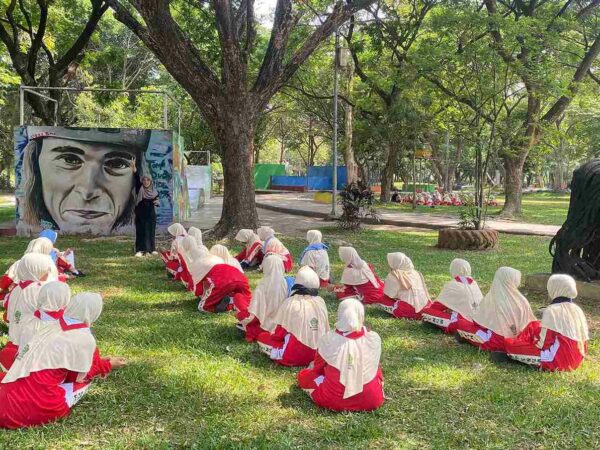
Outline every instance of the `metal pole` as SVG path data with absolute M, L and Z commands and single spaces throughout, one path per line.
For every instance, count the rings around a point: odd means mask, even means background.
M 414 144 L 413 153 L 412 168 L 413 187 L 412 208 L 413 210 L 416 209 L 416 143 Z
M 338 29 L 336 27 L 335 36 L 335 46 L 334 77 L 333 106 L 333 175 L 332 180 L 333 184 L 332 189 L 332 215 L 334 218 L 337 214 L 336 208 L 337 198 L 337 158 L 338 124 L 338 80 L 340 48 L 339 35 Z
M 452 189 L 449 182 L 449 164 L 450 160 L 449 153 L 450 155 L 449 146 L 449 141 L 450 137 L 449 134 L 449 130 L 447 130 L 446 133 L 446 138 L 445 142 L 446 150 L 446 154 L 445 175 L 445 182 L 444 191 L 451 191 Z
M 167 96 L 163 94 L 163 125 L 164 129 L 167 129 L 168 127 L 168 100 Z
M 20 113 L 20 126 L 24 126 L 24 114 L 25 116 L 24 109 L 24 91 L 23 87 L 19 87 L 19 93 Z

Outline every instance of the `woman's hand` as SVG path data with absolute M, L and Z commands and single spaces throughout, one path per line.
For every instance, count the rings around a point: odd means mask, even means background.
M 127 365 L 127 362 L 125 358 L 121 357 L 109 357 L 109 362 L 110 362 L 113 369 L 116 369 L 121 368 Z
M 132 160 L 130 160 L 130 164 L 129 164 L 131 168 L 133 173 L 135 173 L 137 172 L 136 163 L 136 159 L 134 156 Z

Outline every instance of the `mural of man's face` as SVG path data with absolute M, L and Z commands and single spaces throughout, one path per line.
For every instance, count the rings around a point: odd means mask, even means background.
M 38 162 L 41 174 L 44 203 L 48 211 L 61 230 L 90 227 L 93 232 L 108 233 L 127 206 L 132 194 L 133 184 L 133 163 L 135 159 L 135 149 L 103 143 L 85 142 L 59 138 L 44 138 Z

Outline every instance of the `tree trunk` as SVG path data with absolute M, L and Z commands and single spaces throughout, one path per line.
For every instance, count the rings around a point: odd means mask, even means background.
M 386 163 L 384 169 L 382 173 L 381 182 L 381 195 L 380 200 L 383 202 L 389 202 L 391 199 L 391 192 L 393 188 L 393 178 L 395 173 L 396 165 L 396 161 L 398 150 L 397 146 L 391 144 L 387 144 L 386 155 Z
M 216 135 L 221 149 L 224 180 L 224 188 L 223 207 L 220 220 L 212 230 L 213 237 L 220 238 L 233 234 L 243 228 L 256 229 L 258 225 L 258 216 L 255 204 L 255 190 L 252 169 L 252 161 L 254 153 L 254 124 L 243 114 L 238 117 L 228 117 L 221 122 L 229 125 L 219 127 Z
M 345 163 L 347 170 L 347 180 L 348 184 L 357 181 L 358 175 L 358 167 L 356 163 L 353 148 L 353 109 L 352 105 L 347 104 L 345 108 L 345 133 L 344 152 L 343 152 Z
M 507 216 L 513 216 L 521 214 L 522 210 L 521 208 L 523 173 L 525 158 L 517 156 L 515 157 L 504 157 L 505 177 L 504 181 L 505 189 L 505 203 L 502 211 L 502 215 Z

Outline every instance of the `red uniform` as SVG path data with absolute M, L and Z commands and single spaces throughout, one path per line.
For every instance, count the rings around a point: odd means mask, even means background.
M 465 339 L 471 344 L 483 350 L 489 351 L 506 353 L 506 339 L 505 337 L 485 328 L 474 322 L 462 318 L 456 322 L 456 329 L 460 336 Z M 534 331 L 537 326 L 539 329 L 539 323 L 536 321 L 530 323 L 522 331 L 519 336 L 525 336 Z
M 345 298 L 357 296 L 364 305 L 379 303 L 384 295 L 383 291 L 384 287 L 384 284 L 375 272 L 371 264 L 368 264 L 378 284 L 377 288 L 369 281 L 360 285 L 340 285 L 335 287 L 334 291 L 338 300 L 341 300 Z
M 179 254 L 179 261 L 181 270 L 179 278 L 190 292 L 194 290 L 194 283 L 185 259 L 183 255 Z
M 317 351 L 314 361 L 313 367 L 301 370 L 298 375 L 298 382 L 301 389 L 313 390 L 310 395 L 315 404 L 321 407 L 337 411 L 369 411 L 379 408 L 384 402 L 383 379 L 381 368 L 379 368 L 375 377 L 365 385 L 360 393 L 344 399 L 345 386 L 340 381 L 340 371 L 333 366 L 328 364 Z M 346 338 L 355 339 L 364 335 L 363 331 L 347 334 Z
M 439 302 L 435 301 L 421 311 L 421 316 L 426 315 L 427 317 L 427 322 L 435 325 L 447 334 L 453 334 L 457 331 L 458 321 L 466 319 L 460 314 L 447 307 Z
M 235 309 L 238 320 L 243 320 L 249 316 L 248 309 L 252 295 L 249 286 L 247 278 L 236 268 L 226 264 L 218 264 L 213 266 L 204 278 L 195 286 L 195 294 L 199 297 L 199 301 L 198 309 L 203 312 L 214 312 L 217 305 L 222 301 L 224 297 L 231 297 L 232 303 L 228 305 L 227 310 Z
M 18 346 L 9 341 L 0 351 L 0 371 L 8 371 L 12 365 L 18 353 Z
M 259 240 L 252 245 L 250 249 L 244 248 L 235 257 L 242 265 L 244 262 L 246 267 L 252 267 L 259 266 L 262 262 L 264 256 L 262 250 L 262 246 Z
M 8 428 L 13 429 L 40 425 L 60 419 L 69 415 L 72 407 L 81 397 L 94 377 L 105 377 L 111 370 L 111 365 L 109 359 L 102 359 L 96 349 L 90 371 L 82 383 L 76 383 L 78 373 L 69 371 L 65 369 L 47 369 L 32 373 L 28 376 L 7 384 L 0 384 L 0 428 Z
M 292 334 L 279 324 L 273 333 L 263 333 L 258 336 L 257 340 L 262 351 L 268 354 L 272 360 L 279 364 L 286 366 L 308 366 L 315 356 L 316 350 L 305 345 L 301 342 Z
M 535 344 L 539 344 L 541 328 L 539 322 L 532 322 L 529 327 L 516 338 L 513 339 L 507 338 L 505 344 L 506 353 L 512 358 L 520 362 L 538 367 L 542 370 L 549 371 L 571 371 L 576 369 L 580 366 L 584 359 L 584 355 L 580 352 L 578 342 L 547 328 L 545 336 L 541 349 Z M 584 346 L 586 352 L 587 350 L 587 342 Z

